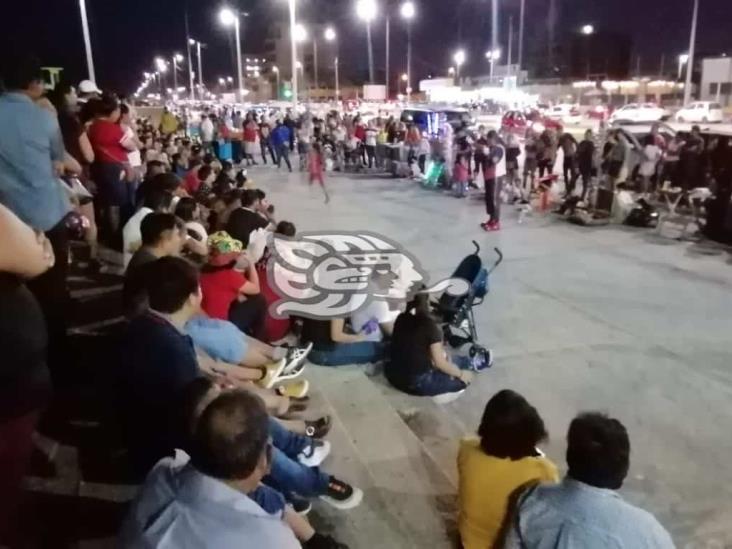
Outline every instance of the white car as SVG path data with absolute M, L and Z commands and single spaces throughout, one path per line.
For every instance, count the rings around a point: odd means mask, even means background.
M 675 116 L 676 122 L 691 122 L 698 123 L 723 122 L 723 111 L 721 105 L 718 103 L 706 101 L 699 101 L 692 103 L 678 111 Z
M 611 122 L 653 122 L 667 119 L 670 115 L 668 111 L 652 103 L 630 103 L 614 111 L 609 120 Z
M 569 104 L 558 104 L 547 109 L 544 113 L 549 118 L 560 121 L 579 121 L 580 117 L 580 110 L 577 105 Z

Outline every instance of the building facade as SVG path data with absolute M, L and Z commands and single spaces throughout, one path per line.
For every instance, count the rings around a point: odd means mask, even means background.
M 719 103 L 724 107 L 728 107 L 732 106 L 732 58 L 728 57 L 715 57 L 713 58 L 705 58 L 702 62 L 702 68 L 701 83 L 699 93 L 700 100 L 711 101 L 715 101 Z

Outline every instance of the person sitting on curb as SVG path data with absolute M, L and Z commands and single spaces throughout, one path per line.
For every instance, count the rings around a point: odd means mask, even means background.
M 202 546 L 239 549 L 273 547 L 280 549 L 295 549 L 301 547 L 299 540 L 303 541 L 305 549 L 336 549 L 345 547 L 330 538 L 317 534 L 305 519 L 293 512 L 273 490 L 265 490 L 260 483 L 273 465 L 273 450 L 270 441 L 270 420 L 261 399 L 244 391 L 232 391 L 220 395 L 201 408 L 200 417 L 193 427 L 189 446 L 190 458 L 181 452 L 174 458 L 166 458 L 159 462 L 148 476 L 124 523 L 120 538 L 120 546 L 124 548 L 148 547 L 157 549 Z
M 501 539 L 501 532 L 509 506 L 510 497 L 517 488 L 540 481 L 556 482 L 558 478 L 556 466 L 537 449 L 537 445 L 547 437 L 543 421 L 534 407 L 529 404 L 524 397 L 510 390 L 502 390 L 495 394 L 486 404 L 478 431 L 478 437 L 469 437 L 461 441 L 457 462 L 459 475 L 459 511 L 458 524 L 463 549 L 481 549 L 494 547 L 496 540 Z
M 621 548 L 674 549 L 674 544 L 669 534 L 651 514 L 624 501 L 617 492 L 627 475 L 630 462 L 630 442 L 626 429 L 618 420 L 599 413 L 583 413 L 576 417 L 570 425 L 567 437 L 567 475 L 559 485 L 535 485 L 518 496 L 505 543 L 505 549 L 538 549 L 548 547 L 561 549 L 579 547 L 598 549 Z

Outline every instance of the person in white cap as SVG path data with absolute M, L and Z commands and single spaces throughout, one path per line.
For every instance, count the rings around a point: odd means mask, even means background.
M 94 98 L 98 98 L 101 96 L 102 92 L 93 81 L 89 80 L 83 80 L 79 83 L 78 90 L 78 99 L 79 103 L 86 103 L 90 99 Z

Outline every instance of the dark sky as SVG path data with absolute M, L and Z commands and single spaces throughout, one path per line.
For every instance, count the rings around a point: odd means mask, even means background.
M 129 91 L 137 86 L 144 70 L 151 70 L 154 55 L 169 55 L 176 50 L 185 55 L 184 0 L 87 0 L 97 76 L 100 86 Z M 560 11 L 558 34 L 573 32 L 582 24 L 591 23 L 598 29 L 626 32 L 633 39 L 633 56 L 641 55 L 642 67 L 657 70 L 662 52 L 674 57 L 687 49 L 692 0 L 558 0 Z M 469 58 L 466 73 L 485 73 L 483 53 L 490 43 L 490 0 L 417 0 L 418 16 L 414 24 L 414 71 L 416 76 L 445 72 L 453 52 L 459 45 L 467 48 Z M 3 48 L 8 40 L 16 46 L 25 45 L 39 55 L 45 64 L 62 66 L 73 82 L 85 76 L 84 51 L 77 0 L 16 0 L 3 5 L 3 30 L 0 42 Z M 365 31 L 354 16 L 354 0 L 298 0 L 303 20 L 334 23 L 339 32 L 342 63 L 346 78 L 363 79 L 366 69 Z M 204 52 L 204 79 L 211 80 L 225 74 L 233 74 L 230 34 L 217 23 L 216 12 L 222 4 L 219 0 L 189 0 L 191 35 L 210 45 Z M 697 51 L 711 54 L 732 53 L 732 0 L 701 0 Z M 255 53 L 260 50 L 268 22 L 286 18 L 286 0 L 238 0 L 242 9 L 251 12 L 243 30 L 243 51 Z M 526 50 L 541 50 L 549 0 L 527 0 Z M 406 35 L 398 19 L 392 26 L 392 68 L 395 75 L 404 71 Z M 384 67 L 384 23 L 381 17 L 373 26 L 377 71 Z M 518 0 L 499 0 L 504 31 L 510 13 L 518 25 Z M 394 1 L 394 14 L 398 12 L 398 1 Z

